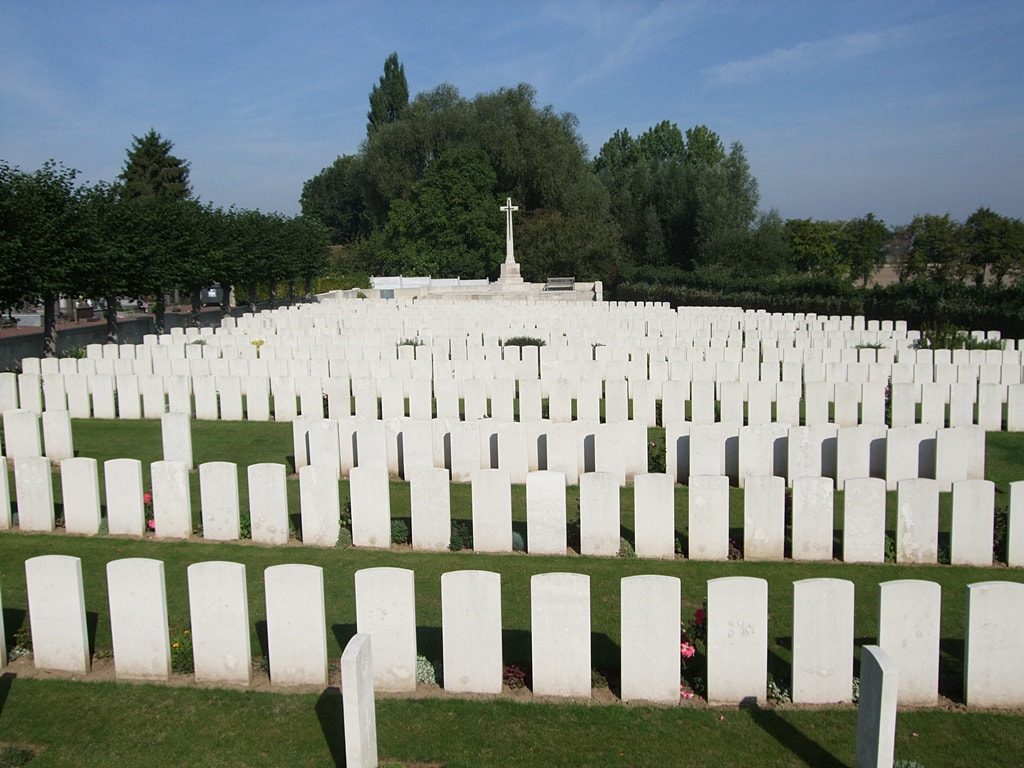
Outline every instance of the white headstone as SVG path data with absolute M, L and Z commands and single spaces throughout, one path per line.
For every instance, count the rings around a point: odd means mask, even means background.
M 895 743 L 895 731 L 897 707 L 897 695 L 901 673 L 900 669 L 884 650 L 877 646 L 867 645 L 862 647 L 861 658 L 860 693 L 858 707 L 855 768 L 892 768 Z
M 562 555 L 566 554 L 567 538 L 565 477 L 561 472 L 544 471 L 528 473 L 526 486 L 527 548 L 531 554 L 545 554 Z
M 36 669 L 53 670 L 82 674 L 89 673 L 91 660 L 87 628 L 81 562 L 80 558 L 63 555 L 44 555 L 25 559 L 25 579 L 34 664 Z
M 937 562 L 938 530 L 938 487 L 934 480 L 923 478 L 900 480 L 898 485 L 897 504 L 897 524 L 896 555 L 897 563 L 933 564 Z
M 951 564 L 985 567 L 993 565 L 993 544 L 995 485 L 991 480 L 962 480 L 952 485 Z
M 78 457 L 64 460 L 60 464 L 62 494 L 65 522 L 65 528 L 68 533 L 91 535 L 98 533 L 101 520 L 101 513 L 96 459 L 88 457 Z
M 108 562 L 106 567 L 110 618 L 110 628 L 113 648 L 115 673 L 118 678 L 167 680 L 172 670 L 168 632 L 168 619 L 163 561 L 145 558 L 127 558 Z
M 354 574 L 357 632 L 371 635 L 373 644 L 373 674 L 375 688 L 385 691 L 415 691 L 417 681 L 416 672 L 417 651 L 416 640 L 416 614 L 414 572 L 408 569 L 381 567 L 357 570 Z
M 107 532 L 112 535 L 143 536 L 145 521 L 143 492 L 142 463 L 138 459 L 111 459 L 104 462 L 104 473 L 107 525 Z
M 253 541 L 257 543 L 277 545 L 287 544 L 289 532 L 286 469 L 283 464 L 273 463 L 261 463 L 248 466 L 247 473 L 250 526 Z
M 880 478 L 861 477 L 847 480 L 844 496 L 843 527 L 843 562 L 882 563 L 885 557 L 885 533 L 886 499 L 885 481 Z
M 161 425 L 163 452 L 163 460 L 168 461 L 183 462 L 188 470 L 194 468 L 191 435 L 191 420 L 187 414 L 179 413 L 166 413 L 161 416 Z
M 581 555 L 612 557 L 618 553 L 620 542 L 620 507 L 619 486 L 616 478 L 613 474 L 604 472 L 591 472 L 580 475 L 580 539 Z
M 377 768 L 378 760 L 371 637 L 367 634 L 357 633 L 346 645 L 340 660 L 343 692 L 343 713 L 345 740 L 345 763 L 348 768 Z
M 340 530 L 340 505 L 337 475 L 330 467 L 320 466 L 307 466 L 299 470 L 300 506 L 303 544 L 325 547 L 332 547 L 336 546 Z
M 591 698 L 591 650 L 590 581 L 588 575 L 568 573 L 544 573 L 531 576 L 531 630 L 533 693 L 538 696 Z
M 451 516 L 449 483 L 447 470 L 439 468 L 431 468 L 419 472 L 412 476 L 410 483 L 410 492 L 412 523 L 412 540 L 414 548 L 432 551 L 447 551 L 451 538 Z
M 647 473 L 636 475 L 634 479 L 634 539 L 635 551 L 638 557 L 672 559 L 675 555 L 675 488 L 671 475 L 664 473 Z M 618 515 L 616 515 L 616 536 L 618 533 Z M 616 553 L 619 547 L 616 539 Z M 616 491 L 616 502 L 619 495 Z
M 692 560 L 727 560 L 729 552 L 729 479 L 723 475 L 692 475 L 690 479 L 688 507 L 689 514 L 688 533 L 688 557 Z
M 879 625 L 878 645 L 885 650 L 900 671 L 898 699 L 901 704 L 934 705 L 938 698 L 941 618 L 941 586 L 937 583 L 921 580 L 907 579 L 879 583 Z
M 743 553 L 744 560 L 757 560 L 780 561 L 784 558 L 785 530 L 785 479 L 778 476 L 752 476 L 747 478 L 744 494 Z
M 676 704 L 679 700 L 680 636 L 680 623 L 681 603 L 679 578 L 659 575 L 641 575 L 621 579 L 621 697 L 623 701 L 642 700 Z
M 192 533 L 191 497 L 189 485 L 188 468 L 184 462 L 176 461 L 157 461 L 150 464 L 152 487 L 152 497 L 156 537 L 163 538 L 188 539 Z
M 510 473 L 503 469 L 481 469 L 472 475 L 471 499 L 472 503 L 472 526 L 474 550 L 478 552 L 510 552 L 512 548 L 512 519 Z
M 51 466 L 48 460 L 39 456 L 27 456 L 14 460 L 14 474 L 18 509 L 19 527 L 22 531 L 52 532 L 55 527 Z
M 237 473 L 237 464 L 230 462 L 218 461 L 204 463 L 199 466 L 201 513 L 204 539 L 219 541 L 232 541 L 240 538 L 240 514 Z
M 500 694 L 502 689 L 502 650 L 501 577 L 499 573 L 474 570 L 445 572 L 441 576 L 441 592 L 444 686 L 447 691 L 454 693 Z
M 833 484 L 829 478 L 815 477 L 797 477 L 792 482 L 792 556 L 794 560 L 831 560 L 833 553 Z
M 246 584 L 246 566 L 241 563 L 210 560 L 188 565 L 188 604 L 191 611 L 191 638 L 193 642 L 193 657 L 196 663 L 196 683 L 225 683 L 247 685 L 252 681 L 252 655 L 249 637 L 249 602 Z
M 3 411 L 3 427 L 5 454 L 8 459 L 19 459 L 25 457 L 35 457 L 42 456 L 42 445 L 40 431 L 40 417 L 38 413 L 29 410 L 19 409 Z
M 350 505 L 352 524 L 353 544 L 357 546 L 383 548 L 390 548 L 391 538 L 390 491 L 387 469 L 381 465 L 369 465 L 353 468 L 349 475 Z
M 707 581 L 708 598 L 707 619 L 707 690 L 709 703 L 718 704 L 763 703 L 766 697 L 767 685 L 767 633 L 768 617 L 767 594 L 767 580 L 748 577 L 724 577 Z
M 1004 581 L 989 581 L 967 585 L 967 609 L 964 657 L 964 699 L 967 706 L 1020 707 L 1024 702 L 1024 656 L 1021 652 L 1021 639 L 1024 635 L 1024 611 L 1019 609 L 1024 602 L 1024 583 Z
M 854 585 L 851 581 L 829 578 L 813 578 L 793 582 L 794 611 L 793 634 L 792 698 L 794 703 L 826 704 L 848 702 L 852 693 L 854 630 Z
M 49 410 L 41 413 L 44 450 L 44 455 L 52 461 L 56 462 L 71 458 L 75 456 L 70 416 L 69 412 L 65 410 Z
M 267 567 L 264 573 L 266 597 L 267 637 L 271 683 L 275 685 L 326 685 L 328 681 L 326 627 L 324 600 L 323 569 L 317 566 L 301 564 L 286 564 Z

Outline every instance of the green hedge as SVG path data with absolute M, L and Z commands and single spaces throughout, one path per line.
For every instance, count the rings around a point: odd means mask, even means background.
M 755 278 L 729 280 L 699 273 L 688 273 L 680 284 L 631 282 L 620 285 L 614 295 L 615 300 L 668 302 L 672 306 L 738 306 L 748 309 L 761 309 L 771 312 L 799 312 L 826 315 L 863 315 L 869 319 L 886 320 L 906 320 L 912 329 L 951 325 L 970 330 L 999 330 L 1005 338 L 1024 338 L 1024 287 L 976 286 L 951 282 L 941 283 L 919 280 L 873 288 L 860 288 L 843 281 L 806 276 Z

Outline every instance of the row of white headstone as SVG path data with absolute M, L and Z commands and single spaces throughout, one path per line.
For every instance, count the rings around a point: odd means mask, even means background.
M 791 696 L 795 703 L 831 704 L 851 701 L 854 665 L 854 583 L 842 579 L 819 578 L 794 581 Z M 727 704 L 767 700 L 768 583 L 756 577 L 726 577 L 707 581 L 707 695 L 710 703 Z M 621 699 L 674 703 L 680 700 L 680 578 L 661 575 L 641 575 L 620 579 Z M 577 573 L 542 573 L 530 577 L 532 693 L 539 696 L 590 698 L 592 682 L 590 578 Z M 455 693 L 500 694 L 503 675 L 501 574 L 465 569 L 441 575 L 441 622 L 444 690 Z M 197 682 L 249 686 L 252 675 L 251 623 L 245 565 L 211 560 L 187 567 L 192 647 Z M 1024 583 L 994 581 L 968 584 L 963 695 L 968 706 L 1021 706 L 1024 702 L 1024 658 L 1014 645 L 1024 631 Z M 285 563 L 264 570 L 267 645 L 270 679 L 275 686 L 328 684 L 327 629 L 322 568 L 310 565 Z M 171 670 L 164 564 L 157 559 L 129 558 L 109 562 L 106 568 L 115 672 L 119 678 L 167 680 Z M 941 596 L 939 584 L 918 579 L 879 583 L 878 643 L 899 669 L 898 701 L 902 704 L 934 705 L 938 697 Z M 378 691 L 413 691 L 417 683 L 417 633 L 414 571 L 383 567 L 358 570 L 354 577 L 356 631 L 373 638 L 372 681 Z M 91 664 L 80 559 L 63 555 L 43 555 L 25 560 L 29 618 L 36 668 L 87 674 Z
M 527 423 L 546 419 L 556 423 L 611 424 L 638 421 L 649 427 L 681 423 L 759 426 L 777 423 L 846 427 L 859 425 L 956 427 L 979 426 L 988 431 L 1024 431 L 1024 384 L 893 384 L 888 390 L 884 383 L 764 383 L 677 381 L 663 383 L 611 381 L 592 380 L 576 384 L 563 379 L 551 382 L 546 395 L 540 380 L 379 380 L 321 379 L 317 377 L 242 378 L 231 376 L 162 377 L 67 374 L 43 375 L 41 393 L 32 374 L 18 374 L 19 383 L 30 382 L 7 398 L 3 411 L 26 410 L 38 413 L 67 411 L 72 418 L 159 418 L 167 412 L 193 415 L 200 420 L 292 421 L 304 417 L 431 420 L 435 418 L 474 421 L 491 417 L 494 421 Z M 0 381 L 11 381 L 15 374 L 0 374 Z
M 962 480 L 952 485 L 951 564 L 989 566 L 993 562 L 994 483 L 984 480 Z M 886 481 L 876 478 L 850 478 L 844 494 L 842 559 L 847 562 L 884 562 L 886 536 Z M 670 474 L 646 473 L 635 476 L 633 530 L 636 555 L 647 558 L 673 558 L 681 547 L 677 541 L 675 489 Z M 686 556 L 698 560 L 726 560 L 730 555 L 729 478 L 721 475 L 690 476 Z M 897 484 L 896 560 L 901 563 L 936 563 L 938 558 L 939 486 L 933 479 L 909 479 Z M 742 535 L 745 560 L 784 560 L 787 523 L 785 480 L 773 475 L 747 478 Z M 832 560 L 834 497 L 831 479 L 799 476 L 793 480 L 789 530 L 793 560 Z M 566 555 L 568 544 L 566 477 L 560 472 L 542 470 L 526 476 L 526 550 L 533 554 Z M 580 475 L 580 550 L 584 556 L 616 556 L 621 548 L 619 479 L 607 472 Z M 513 551 L 511 484 L 508 471 L 477 469 L 471 474 L 473 550 L 484 552 Z M 349 477 L 352 544 L 387 549 L 392 540 L 389 474 L 383 465 L 352 468 Z M 443 551 L 449 548 L 452 524 L 449 475 L 445 469 L 429 468 L 411 474 L 411 544 L 418 550 Z M 284 464 L 266 463 L 247 467 L 250 530 L 254 542 L 273 545 L 288 543 L 289 515 Z M 335 547 L 341 531 L 338 477 L 332 467 L 307 466 L 298 471 L 303 544 Z M 186 539 L 192 537 L 193 521 L 188 466 L 183 461 L 166 460 L 151 463 L 153 534 L 160 539 Z M 239 540 L 242 526 L 236 463 L 208 462 L 199 466 L 202 531 L 205 540 Z M 104 461 L 107 533 L 142 537 L 146 532 L 142 463 L 133 458 Z M 102 527 L 97 460 L 81 456 L 60 462 L 64 525 L 69 533 L 96 535 Z M 39 456 L 14 460 L 19 529 L 26 531 L 54 531 L 55 512 L 50 461 Z M 1007 564 L 1024 566 L 1024 480 L 1010 484 Z M 6 474 L 0 472 L 0 530 L 13 526 Z

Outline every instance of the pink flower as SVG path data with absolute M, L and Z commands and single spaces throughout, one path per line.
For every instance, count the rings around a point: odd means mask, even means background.
M 143 496 L 143 500 L 144 504 L 150 504 L 152 501 L 152 495 L 149 493 L 145 493 Z
M 691 658 L 695 653 L 695 647 L 689 643 L 685 642 L 680 645 L 680 652 L 683 658 Z
M 693 693 L 689 691 L 681 690 L 681 696 L 686 699 L 691 699 L 695 696 L 694 695 Z
M 694 620 L 697 625 L 701 625 L 705 623 L 706 617 L 706 610 L 702 608 L 695 610 L 694 616 Z
M 154 530 L 155 532 L 155 521 L 154 519 L 150 519 L 149 521 L 148 519 L 148 526 L 150 530 Z

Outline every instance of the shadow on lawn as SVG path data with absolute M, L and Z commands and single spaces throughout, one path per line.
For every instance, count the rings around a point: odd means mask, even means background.
M 751 720 L 767 734 L 807 765 L 811 765 L 817 768 L 847 768 L 848 764 L 838 759 L 774 711 L 765 709 L 751 708 L 750 713 Z
M 327 687 L 318 698 L 315 705 L 315 709 L 318 720 L 333 761 L 333 765 L 337 768 L 344 768 L 346 762 L 344 732 L 344 724 L 342 714 L 343 704 L 342 693 L 338 687 Z
M 5 673 L 0 676 L 0 714 L 2 714 L 7 697 L 16 677 L 15 673 Z

